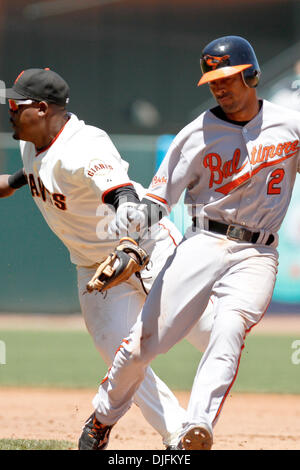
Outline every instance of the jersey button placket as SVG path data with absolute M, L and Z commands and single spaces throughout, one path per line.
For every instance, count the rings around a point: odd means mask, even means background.
M 251 150 L 249 142 L 250 142 L 250 139 L 248 131 L 246 128 L 242 128 L 244 129 L 242 131 L 246 142 L 247 151 L 247 155 L 249 163 L 250 171 L 250 176 L 252 176 L 252 172 L 251 155 Z M 249 190 L 252 186 L 252 181 L 250 177 L 248 184 L 247 185 L 247 190 Z M 250 205 L 251 203 L 251 199 L 248 194 L 248 197 L 246 197 L 246 201 L 247 205 Z
M 251 143 L 250 145 L 251 140 L 249 134 L 248 129 L 244 127 L 242 130 L 242 134 L 244 139 L 247 150 L 247 156 L 249 164 L 250 170 L 250 176 L 252 176 L 252 170 L 253 168 L 251 162 Z M 250 184 L 251 186 L 251 181 Z

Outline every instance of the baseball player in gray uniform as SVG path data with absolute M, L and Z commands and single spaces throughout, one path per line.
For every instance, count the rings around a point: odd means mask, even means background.
M 252 46 L 242 37 L 228 36 L 214 40 L 204 48 L 201 59 L 202 77 L 198 85 L 207 83 L 217 103 L 216 107 L 206 111 L 180 131 L 174 140 L 153 181 L 162 183 L 150 185 L 142 204 L 130 209 L 120 206 L 110 227 L 111 231 L 120 235 L 124 232 L 132 233 L 143 215 L 149 224 L 173 208 L 186 188 L 185 201 L 193 218 L 193 224 L 187 231 L 183 239 L 156 279 L 139 318 L 117 354 L 111 367 L 97 394 L 96 416 L 99 422 L 99 440 L 104 440 L 107 432 L 129 408 L 135 391 L 143 379 L 147 365 L 159 354 L 165 353 L 191 330 L 203 313 L 210 295 L 214 295 L 214 320 L 209 343 L 197 370 L 178 445 L 181 449 L 211 449 L 213 442 L 213 430 L 237 373 L 246 335 L 262 318 L 271 300 L 276 277 L 278 261 L 277 246 L 279 229 L 288 207 L 296 175 L 300 170 L 299 152 L 300 114 L 257 98 L 256 88 L 261 72 Z
M 98 263 L 114 249 L 117 240 L 108 237 L 104 228 L 110 222 L 121 199 L 139 203 L 145 192 L 142 186 L 129 180 L 127 172 L 128 164 L 121 157 L 108 136 L 103 130 L 88 125 L 66 110 L 69 94 L 69 87 L 63 78 L 49 69 L 27 69 L 19 75 L 12 89 L 6 89 L 6 96 L 9 100 L 10 118 L 14 132 L 14 138 L 20 141 L 23 168 L 14 175 L 0 175 L 0 197 L 10 196 L 19 188 L 27 184 L 36 204 L 49 226 L 69 250 L 71 261 L 76 265 L 78 276 L 78 289 L 81 308 L 87 328 L 97 348 L 105 362 L 109 366 L 123 338 L 127 336 L 143 305 L 146 295 L 144 289 L 149 291 L 155 278 L 182 238 L 181 234 L 166 217 L 155 225 L 142 244 L 150 257 L 149 267 L 142 272 L 143 284 L 134 275 L 126 282 L 113 288 L 104 294 L 99 292 L 87 293 L 86 285 L 94 274 Z M 177 442 L 184 413 L 173 393 L 149 367 L 144 380 L 136 394 L 134 400 L 147 420 L 161 434 L 165 447 L 173 447 Z M 190 334 L 189 341 L 203 351 L 209 338 L 213 308 L 210 300 L 207 310 L 206 320 L 199 322 Z M 80 449 L 98 450 L 98 440 L 93 437 L 98 432 L 93 413 L 89 421 L 92 425 L 88 436 L 80 441 Z

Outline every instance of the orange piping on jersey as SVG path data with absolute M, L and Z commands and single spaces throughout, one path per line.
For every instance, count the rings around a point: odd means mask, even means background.
M 213 424 L 215 423 L 221 411 L 225 401 L 236 379 L 238 372 L 240 364 L 241 356 L 243 350 L 245 346 L 243 342 L 240 353 L 238 361 L 237 369 L 233 379 L 226 392 L 218 409 L 214 419 Z M 247 329 L 244 336 L 243 341 L 245 340 L 246 336 L 252 329 L 255 326 L 261 321 L 268 309 L 270 302 L 269 303 L 266 309 L 262 315 L 258 322 L 254 323 L 248 330 Z
M 50 143 L 49 145 L 44 148 L 43 148 L 38 151 L 37 152 L 35 156 L 37 157 L 37 156 L 46 151 L 51 147 L 58 138 L 63 131 L 66 125 L 69 121 L 69 117 L 68 119 L 64 125 L 63 126 L 58 133 Z
M 174 238 L 171 234 L 170 229 L 169 229 L 166 227 L 161 223 L 159 223 L 159 226 L 163 227 L 166 231 L 167 230 L 168 233 L 173 242 L 176 247 L 178 246 Z
M 228 183 L 214 190 L 217 192 L 219 192 L 225 195 L 226 195 L 231 191 L 239 186 L 249 179 L 251 178 L 251 174 L 254 175 L 260 171 L 261 170 L 267 167 L 276 165 L 281 162 L 296 155 L 298 151 L 298 148 L 297 151 L 292 153 L 278 160 L 271 162 L 265 162 L 260 165 L 251 172 L 248 172 L 241 176 L 235 180 Z
M 133 185 L 132 183 L 123 183 L 125 184 L 118 185 L 110 188 L 105 191 L 102 196 L 102 201 L 104 204 L 104 199 L 107 195 L 110 192 L 122 187 L 130 186 L 134 186 Z
M 157 200 L 167 206 L 167 207 L 170 213 L 171 210 L 166 200 L 150 193 L 148 193 L 144 196 L 148 196 Z

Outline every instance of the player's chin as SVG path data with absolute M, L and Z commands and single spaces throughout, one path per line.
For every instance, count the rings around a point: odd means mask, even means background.
M 18 128 L 14 125 L 13 128 L 13 133 L 12 135 L 13 139 L 17 140 L 21 140 L 20 132 Z
M 229 100 L 221 100 L 218 102 L 223 111 L 227 114 L 236 112 L 238 107 L 233 101 L 228 99 Z
M 14 132 L 12 136 L 13 139 L 16 140 L 21 140 L 21 139 L 18 133 L 16 132 Z

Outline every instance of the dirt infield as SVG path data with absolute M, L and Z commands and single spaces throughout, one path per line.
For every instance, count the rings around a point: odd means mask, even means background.
M 215 439 L 214 450 L 300 450 L 300 396 L 234 394 L 227 398 L 221 417 L 215 429 Z M 68 440 L 76 443 L 84 421 L 91 411 L 91 400 L 95 391 L 87 390 L 64 390 L 24 389 L 0 388 L 0 438 L 25 439 L 49 439 Z M 144 419 L 139 409 L 134 405 L 113 429 L 109 450 L 155 450 L 164 449 L 160 437 Z M 176 393 L 181 405 L 186 406 L 188 399 L 188 394 L 183 392 Z
M 215 428 L 215 438 L 214 450 L 300 450 L 300 397 L 295 395 L 240 394 L 234 393 L 227 398 L 219 421 Z M 76 443 L 80 434 L 82 425 L 91 412 L 91 403 L 95 390 L 83 390 L 29 389 L 0 387 L 0 438 L 25 439 L 50 439 L 67 440 Z M 134 405 L 113 429 L 109 450 L 158 450 L 164 448 L 160 437 L 144 419 L 139 409 Z M 84 325 L 81 316 L 55 318 L 49 317 L 0 315 L 0 329 L 15 327 L 24 328 L 61 329 L 66 328 L 82 329 Z M 250 334 L 277 334 L 300 333 L 299 317 L 292 316 L 265 318 Z M 187 405 L 189 394 L 184 392 L 175 392 L 183 407 Z
M 85 329 L 84 321 L 81 314 L 58 315 L 36 314 L 35 315 L 21 314 L 0 313 L 0 330 L 10 329 L 51 330 L 78 330 Z M 251 334 L 291 334 L 300 333 L 300 314 L 299 312 L 293 315 L 267 315 L 252 329 Z

